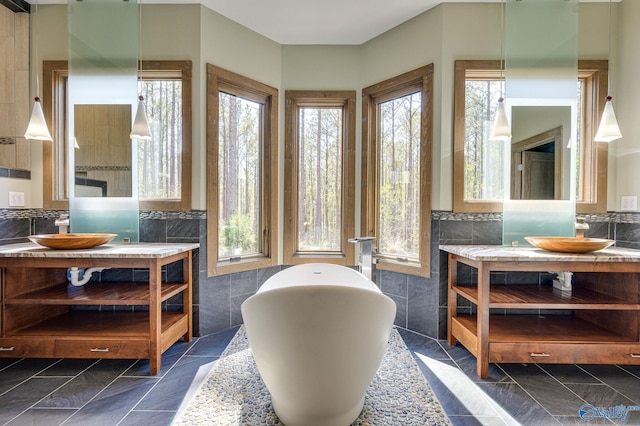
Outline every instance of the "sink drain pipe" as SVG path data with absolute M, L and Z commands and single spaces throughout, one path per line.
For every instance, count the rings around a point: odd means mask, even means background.
M 106 267 L 82 268 L 76 267 L 72 267 L 67 269 L 67 279 L 75 286 L 82 286 L 87 283 L 95 272 L 100 272 L 106 269 L 111 269 Z

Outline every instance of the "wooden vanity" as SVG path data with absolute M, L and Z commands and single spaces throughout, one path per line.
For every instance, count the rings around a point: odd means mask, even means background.
M 439 248 L 448 253 L 448 343 L 453 345 L 460 341 L 477 359 L 477 375 L 487 378 L 489 363 L 571 363 L 594 364 L 640 364 L 640 250 L 613 248 L 585 254 L 556 253 L 532 248 L 514 248 L 499 246 L 462 245 L 444 245 Z M 573 289 L 569 292 L 556 289 L 552 286 L 515 284 L 508 282 L 512 271 L 525 272 L 574 272 Z M 477 271 L 477 278 L 470 284 L 458 282 L 458 263 L 472 267 L 472 277 Z M 490 284 L 491 272 L 506 272 L 504 282 Z M 459 297 L 470 301 L 472 309 L 468 312 L 458 306 Z
M 192 252 L 199 244 L 154 244 L 108 245 L 82 250 L 54 250 L 29 243 L 0 246 L 1 321 L 0 326 L 0 357 L 55 358 L 141 358 L 150 360 L 150 374 L 157 374 L 161 366 L 161 354 L 179 339 L 189 342 L 192 338 Z M 135 274 L 148 272 L 148 282 L 90 282 L 82 286 L 72 286 L 67 279 L 67 269 L 71 267 L 87 268 L 98 267 L 135 269 Z M 182 261 L 182 276 L 179 282 L 167 282 L 163 266 Z M 181 295 L 183 309 L 178 312 L 163 311 L 162 303 L 177 295 Z

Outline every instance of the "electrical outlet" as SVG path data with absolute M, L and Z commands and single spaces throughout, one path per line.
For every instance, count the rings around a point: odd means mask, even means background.
M 9 192 L 9 206 L 12 207 L 24 207 L 25 203 L 24 192 Z
M 637 209 L 637 196 L 622 196 L 621 199 L 621 211 L 636 211 Z

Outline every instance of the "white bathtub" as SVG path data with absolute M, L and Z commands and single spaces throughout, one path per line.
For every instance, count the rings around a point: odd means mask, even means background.
M 358 416 L 363 406 L 366 389 L 373 379 L 383 357 L 396 313 L 395 303 L 381 292 L 375 284 L 354 269 L 330 264 L 304 264 L 285 269 L 267 280 L 257 293 L 242 304 L 241 308 L 248 339 L 259 371 L 271 395 L 274 409 L 281 421 L 288 426 L 345 426 L 351 424 Z

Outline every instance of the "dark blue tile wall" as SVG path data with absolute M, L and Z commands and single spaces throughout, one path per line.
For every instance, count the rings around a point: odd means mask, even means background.
M 502 244 L 502 217 L 498 214 L 463 214 L 447 212 L 432 212 L 432 224 L 431 277 L 427 278 L 387 271 L 377 270 L 376 281 L 384 293 L 393 299 L 397 305 L 396 325 L 436 338 L 446 338 L 447 298 L 447 257 L 437 248 L 441 244 Z M 240 307 L 243 301 L 252 295 L 270 277 L 281 270 L 281 266 L 207 278 L 206 267 L 206 212 L 140 212 L 140 238 L 142 242 L 200 242 L 200 249 L 194 252 L 193 265 L 193 289 L 194 329 L 197 335 L 204 335 L 228 329 L 242 322 Z M 0 209 L 0 245 L 27 241 L 29 234 L 58 232 L 53 222 L 61 212 L 32 209 L 17 210 L 11 209 Z M 640 213 L 610 213 L 602 215 L 588 215 L 584 216 L 590 227 L 585 236 L 615 239 L 618 246 L 640 249 Z M 550 274 L 496 273 L 491 278 L 494 283 L 516 282 L 531 284 L 543 284 L 551 279 Z M 144 281 L 147 271 L 111 269 L 103 271 L 100 280 L 129 280 Z M 459 271 L 459 279 L 463 282 L 475 282 L 475 271 L 468 267 L 462 267 Z M 168 278 L 179 280 L 182 274 L 181 266 L 170 266 L 164 271 Z M 178 309 L 182 306 L 180 298 L 174 298 L 165 304 L 165 309 Z M 462 300 L 458 309 L 471 311 L 473 306 Z

